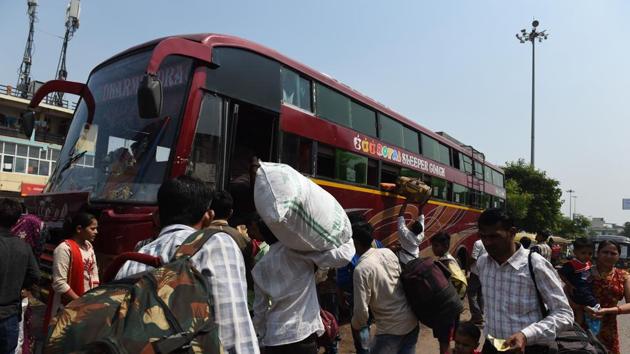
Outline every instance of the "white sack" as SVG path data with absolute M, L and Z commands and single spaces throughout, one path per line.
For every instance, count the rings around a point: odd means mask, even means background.
M 332 195 L 288 165 L 273 163 L 261 163 L 256 175 L 254 190 L 254 200 L 258 213 L 280 242 L 292 249 L 303 251 L 321 251 L 335 248 L 350 240 L 352 235 L 350 222 L 343 208 Z

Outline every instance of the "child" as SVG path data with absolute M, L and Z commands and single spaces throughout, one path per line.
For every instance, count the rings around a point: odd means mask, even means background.
M 454 286 L 462 300 L 466 296 L 467 282 L 465 274 L 461 269 L 458 263 L 453 256 L 449 253 L 450 243 L 450 234 L 443 232 L 439 232 L 431 238 L 431 245 L 433 253 L 438 257 L 438 261 L 448 268 L 451 273 L 450 281 Z M 439 341 L 440 349 L 440 353 L 445 353 L 447 352 L 455 330 L 459 322 L 459 318 L 452 318 L 454 319 L 445 321 L 444 325 L 440 325 L 433 328 L 433 335 Z
M 471 321 L 460 323 L 457 329 L 455 339 L 455 344 L 452 354 L 480 354 L 480 351 L 476 349 L 478 348 L 481 335 L 480 329 Z
M 588 306 L 597 310 L 600 306 L 593 293 L 591 271 L 591 258 L 593 254 L 593 244 L 585 238 L 577 238 L 573 244 L 574 249 L 573 251 L 575 258 L 564 264 L 559 273 L 569 290 L 569 298 L 575 303 L 582 306 L 578 306 L 574 308 L 575 320 L 583 327 L 585 327 L 584 311 L 583 306 Z
M 47 330 L 50 319 L 55 316 L 62 306 L 79 297 L 89 290 L 99 285 L 99 277 L 95 254 L 91 242 L 93 242 L 98 232 L 98 223 L 96 217 L 84 212 L 80 212 L 67 220 L 64 227 L 70 238 L 59 244 L 54 251 L 52 275 L 52 287 L 44 322 L 44 330 Z

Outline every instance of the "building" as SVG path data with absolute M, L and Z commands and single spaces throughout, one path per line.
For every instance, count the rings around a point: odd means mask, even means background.
M 21 121 L 20 114 L 25 111 L 30 101 L 30 93 L 28 99 L 20 98 L 20 92 L 10 86 L 0 85 L 0 196 L 7 197 L 17 197 L 40 193 L 43 189 L 54 169 L 69 126 L 71 121 L 76 104 L 65 101 L 61 107 L 50 104 L 48 99 L 44 100 L 37 110 L 34 133 L 29 140 L 21 130 Z
M 595 217 L 591 219 L 591 225 L 588 230 L 589 235 L 593 236 L 606 235 L 617 235 L 624 231 L 624 227 L 613 223 L 607 223 L 603 217 Z

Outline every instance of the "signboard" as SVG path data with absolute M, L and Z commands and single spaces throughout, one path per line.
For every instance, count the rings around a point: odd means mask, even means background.
M 31 195 L 35 195 L 40 194 L 42 193 L 46 185 L 32 184 L 22 182 L 21 187 L 21 196 L 23 197 Z
M 630 198 L 626 198 L 622 199 L 622 209 L 625 210 L 630 210 Z

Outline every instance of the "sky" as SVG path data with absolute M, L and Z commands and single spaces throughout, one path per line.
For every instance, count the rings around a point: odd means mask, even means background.
M 287 0 L 232 0 L 228 1 L 190 0 L 169 1 L 165 0 L 82 0 L 80 26 L 68 48 L 68 80 L 85 81 L 91 69 L 100 62 L 125 49 L 152 39 L 173 34 L 214 32 L 239 36 L 272 48 L 317 70 L 330 75 L 433 131 L 443 131 L 485 153 L 487 160 L 499 165 L 522 158 L 530 161 L 531 96 L 531 43 L 521 44 L 514 36 L 523 28 L 530 29 L 533 18 L 540 21 L 539 29 L 546 29 L 550 39 L 536 45 L 536 166 L 561 183 L 562 190 L 575 190 L 575 212 L 591 217 L 604 217 L 609 222 L 622 223 L 630 220 L 630 210 L 621 210 L 622 198 L 630 198 L 630 101 L 629 97 L 630 71 L 630 2 L 621 0 L 594 1 L 570 0 L 516 2 L 500 0 L 454 1 L 394 0 L 390 1 L 348 0 L 291 1 Z M 63 35 L 66 0 L 39 1 L 32 72 L 33 79 L 44 81 L 54 78 Z M 25 0 L 0 0 L 0 83 L 15 85 L 28 30 Z M 568 194 L 564 193 L 563 213 L 569 215 Z

